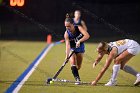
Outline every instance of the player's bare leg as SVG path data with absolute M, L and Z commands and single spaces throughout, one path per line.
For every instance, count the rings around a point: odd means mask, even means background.
M 137 77 L 136 81 L 134 83 L 135 87 L 136 86 L 140 85 L 140 73 L 130 66 L 126 65 L 125 65 L 128 61 L 130 57 L 126 58 L 122 63 L 121 61 L 121 69 L 126 72 L 130 74 L 135 76 L 136 77 Z M 134 55 L 130 56 L 133 57 L 133 56 Z
M 117 57 L 114 61 L 115 64 L 113 66 L 113 71 L 112 76 L 110 80 L 107 84 L 104 85 L 106 86 L 113 86 L 117 85 L 117 83 L 116 79 L 119 71 L 121 67 L 121 62 L 124 62 L 125 65 L 134 55 L 130 54 L 127 50 L 125 51 Z
M 83 53 L 79 53 L 75 56 L 77 56 L 77 69 L 79 70 L 81 67 L 83 59 Z

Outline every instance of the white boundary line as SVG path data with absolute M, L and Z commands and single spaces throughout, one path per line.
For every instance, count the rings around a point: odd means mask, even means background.
M 41 52 L 41 53 L 31 64 L 19 77 L 20 78 L 16 78 L 18 79 L 14 81 L 16 82 L 12 82 L 14 83 L 7 89 L 5 93 L 18 93 L 18 92 L 24 84 L 35 70 L 39 64 L 49 51 L 54 45 L 54 43 L 53 43 L 49 45 Z
M 28 79 L 34 71 L 39 64 L 49 51 L 53 46 L 55 44 L 51 44 L 48 48 L 42 55 L 38 60 L 31 70 L 29 72 L 24 78 L 18 85 L 13 92 L 14 93 L 18 93 L 18 92 L 23 85 Z

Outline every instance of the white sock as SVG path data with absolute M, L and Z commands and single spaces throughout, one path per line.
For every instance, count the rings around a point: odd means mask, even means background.
M 118 73 L 120 69 L 120 64 L 116 64 L 114 65 L 113 66 L 113 71 L 112 76 L 112 80 L 116 80 Z
M 140 73 L 137 73 L 136 77 L 139 77 L 140 75 Z
M 123 71 L 124 71 L 135 76 L 137 76 L 138 72 L 134 69 L 131 67 L 127 65 L 125 65 L 123 69 Z

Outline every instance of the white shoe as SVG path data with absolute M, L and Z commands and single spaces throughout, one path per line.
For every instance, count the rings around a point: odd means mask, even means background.
M 104 85 L 107 86 L 113 86 L 117 85 L 117 80 L 114 80 L 110 79 L 108 83 Z
M 140 73 L 137 77 L 137 78 L 134 84 L 136 86 L 140 85 Z
M 77 79 L 75 83 L 75 85 L 80 85 L 81 84 L 80 80 Z

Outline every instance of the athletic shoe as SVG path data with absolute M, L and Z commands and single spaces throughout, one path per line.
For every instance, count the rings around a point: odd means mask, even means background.
M 140 73 L 137 77 L 137 78 L 134 84 L 136 86 L 140 85 Z
M 75 83 L 75 85 L 80 85 L 82 83 L 80 81 L 82 80 L 78 79 L 77 79 Z
M 110 79 L 108 83 L 104 85 L 107 86 L 116 86 L 117 84 L 117 80 L 114 80 Z

